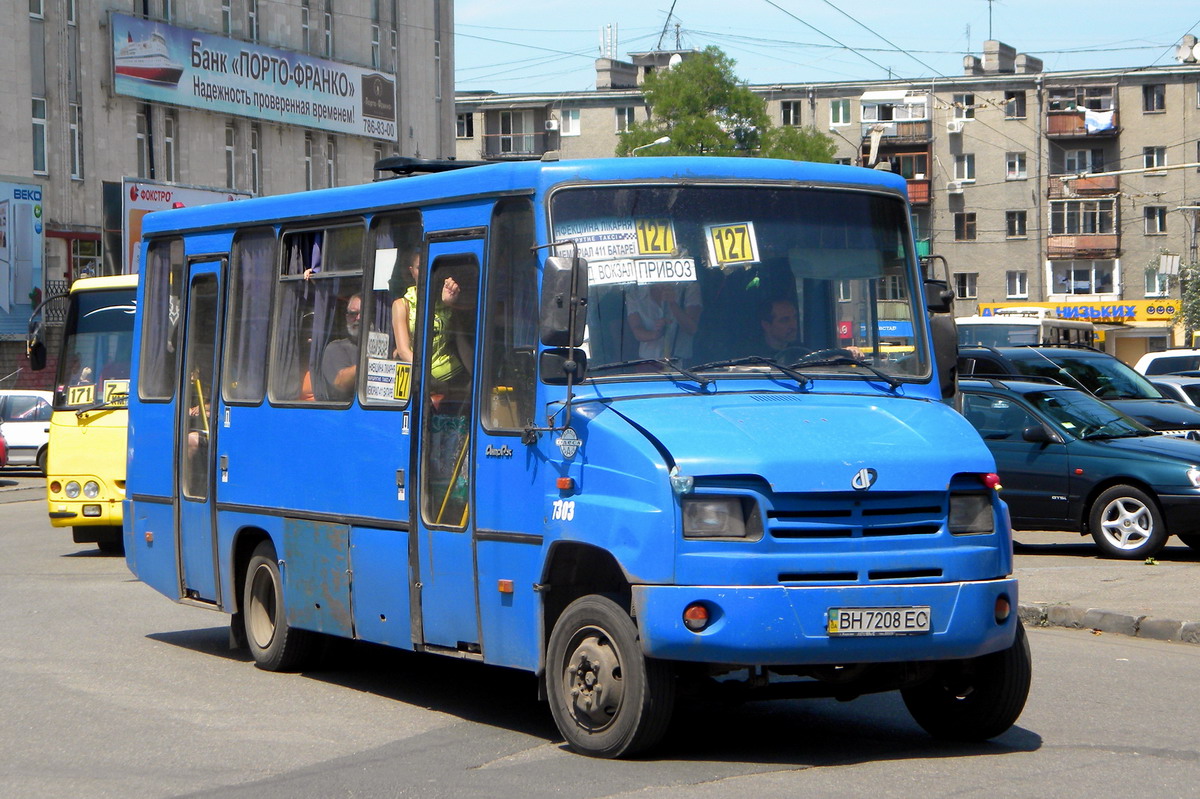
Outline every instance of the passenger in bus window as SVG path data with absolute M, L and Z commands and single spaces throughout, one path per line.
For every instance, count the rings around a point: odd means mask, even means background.
M 682 283 L 656 283 L 635 289 L 630 295 L 629 323 L 639 343 L 639 356 L 643 358 L 677 358 L 689 361 L 693 353 L 693 338 L 697 330 L 702 308 L 699 284 L 694 281 Z
M 323 389 L 321 399 L 339 401 L 347 401 L 353 396 L 358 366 L 358 343 L 361 326 L 362 306 L 361 294 L 356 293 L 348 299 L 345 312 L 346 338 L 334 339 L 327 344 L 321 357 L 320 374 Z
M 410 363 L 414 360 L 412 344 L 415 331 L 416 309 L 416 285 L 420 267 L 420 250 L 414 250 L 408 257 L 407 267 L 412 281 L 405 289 L 395 274 L 388 285 L 395 299 L 391 307 L 391 320 L 395 346 L 393 357 L 398 360 Z
M 437 381 L 448 383 L 466 375 L 466 365 L 472 361 L 469 342 L 464 341 L 462 336 L 456 334 L 451 325 L 451 314 L 463 298 L 461 287 L 455 277 L 447 276 L 442 283 L 434 311 L 430 375 Z M 393 330 L 396 342 L 394 357 L 401 361 L 412 362 L 416 322 L 417 284 L 420 266 L 419 252 L 410 258 L 409 268 L 414 283 L 392 305 Z M 430 393 L 446 393 L 434 391 Z

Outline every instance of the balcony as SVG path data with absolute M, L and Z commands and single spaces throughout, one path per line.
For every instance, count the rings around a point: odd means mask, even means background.
M 927 179 L 907 179 L 907 187 L 910 204 L 916 206 L 921 206 L 928 205 L 931 200 L 931 191 L 930 187 L 931 181 Z
M 518 133 L 484 134 L 481 155 L 482 159 L 495 161 L 510 160 L 531 160 L 539 158 L 546 150 L 546 142 L 547 134 L 543 132 L 537 133 Z
M 1105 176 L 1085 176 L 1077 177 L 1057 176 L 1050 176 L 1048 180 L 1048 199 L 1064 199 L 1105 196 L 1118 194 L 1120 190 L 1120 176 L 1114 175 Z
M 1078 234 L 1074 235 L 1048 235 L 1048 258 L 1055 260 L 1092 259 L 1112 259 L 1118 257 L 1120 252 L 1119 247 L 1120 242 L 1118 234 Z
M 1046 135 L 1051 138 L 1077 138 L 1097 136 L 1116 136 L 1120 132 L 1118 112 L 1114 110 L 1110 112 L 1089 112 L 1078 110 L 1076 111 L 1048 111 L 1046 121 Z
M 882 140 L 892 144 L 926 144 L 932 140 L 932 123 L 928 120 L 906 120 L 894 121 L 865 121 L 861 123 L 861 133 L 865 146 L 869 146 L 869 137 L 876 126 L 882 126 Z

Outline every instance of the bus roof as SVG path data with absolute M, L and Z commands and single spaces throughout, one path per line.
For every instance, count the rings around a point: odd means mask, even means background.
M 138 278 L 137 274 L 124 274 L 111 276 L 79 278 L 71 284 L 70 289 L 72 293 L 76 292 L 98 290 L 114 288 L 131 288 L 137 286 Z
M 907 182 L 901 177 L 885 171 L 850 166 L 758 158 L 680 157 L 634 157 L 556 161 L 531 161 L 496 163 L 435 173 L 377 181 L 373 183 L 154 212 L 144 217 L 143 234 L 150 235 L 184 229 L 210 228 L 297 218 L 307 211 L 313 217 L 362 212 L 372 208 L 446 201 L 489 193 L 542 192 L 560 183 L 635 180 L 667 180 L 696 181 L 741 179 L 827 185 L 831 184 L 904 193 Z M 304 208 L 297 208 L 297 196 L 305 197 Z

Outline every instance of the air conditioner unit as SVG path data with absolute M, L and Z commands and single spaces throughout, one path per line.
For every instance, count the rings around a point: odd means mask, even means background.
M 946 185 L 946 190 L 948 194 L 963 194 L 963 186 L 961 182 L 957 181 L 949 181 Z
M 947 133 L 952 134 L 959 134 L 963 132 L 965 121 L 958 119 L 955 119 L 947 121 L 946 126 Z
M 545 130 L 549 132 L 556 131 L 559 129 L 559 121 L 552 118 L 545 120 L 544 126 Z

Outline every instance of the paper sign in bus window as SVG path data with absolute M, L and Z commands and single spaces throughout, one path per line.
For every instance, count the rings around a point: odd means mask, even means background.
M 365 394 L 368 401 L 388 403 L 402 403 L 408 400 L 411 381 L 411 363 L 375 358 L 367 358 L 367 379 L 365 389 Z
M 638 219 L 635 224 L 639 255 L 656 256 L 675 254 L 676 250 L 673 221 L 667 217 L 658 219 Z
M 106 380 L 104 383 L 104 402 L 108 404 L 119 405 L 127 405 L 128 400 L 129 380 Z
M 753 263 L 759 261 L 759 255 L 753 222 L 737 223 L 706 226 L 705 230 L 710 262 L 716 266 L 724 266 Z
M 70 386 L 67 390 L 67 404 L 72 406 L 79 405 L 86 405 L 90 404 L 94 401 L 95 391 L 95 386 L 92 384 Z

